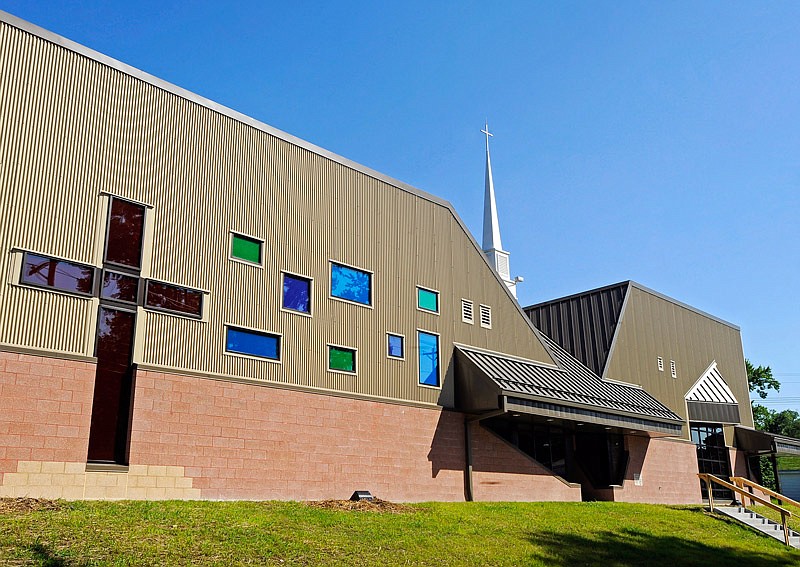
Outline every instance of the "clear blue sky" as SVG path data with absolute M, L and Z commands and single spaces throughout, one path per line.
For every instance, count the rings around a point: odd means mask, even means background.
M 141 2 L 0 0 L 3 10 L 335 152 L 451 201 L 474 234 L 480 238 L 484 166 L 482 126 L 486 117 L 494 134 L 492 153 L 503 243 L 511 253 L 512 274 L 526 277 L 519 294 L 523 306 L 629 278 L 741 326 L 746 356 L 757 364 L 769 365 L 785 386 L 768 407 L 800 409 L 800 65 L 800 2 L 360 2 Z

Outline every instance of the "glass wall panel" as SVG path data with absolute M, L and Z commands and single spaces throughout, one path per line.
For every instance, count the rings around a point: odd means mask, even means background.
M 23 264 L 21 278 L 21 283 L 63 291 L 89 295 L 93 293 L 95 269 L 91 267 L 30 253 L 24 253 Z
M 137 300 L 138 294 L 139 278 L 132 276 L 111 272 L 105 272 L 101 292 L 102 298 L 135 303 Z
M 329 369 L 347 372 L 356 372 L 356 354 L 355 350 L 341 347 L 329 346 Z
M 142 248 L 145 210 L 143 206 L 118 199 L 112 198 L 106 246 L 106 261 L 136 269 L 141 269 L 141 254 Z
M 439 386 L 439 336 L 421 331 L 418 331 L 419 378 L 419 383 L 431 386 Z
M 331 270 L 331 296 L 366 305 L 372 305 L 371 278 L 371 273 L 335 263 L 332 263 Z
M 231 256 L 235 258 L 258 264 L 261 264 L 261 258 L 262 242 L 258 240 L 236 234 L 232 234 L 232 243 Z
M 283 301 L 282 306 L 285 309 L 306 313 L 311 313 L 311 280 L 303 277 L 289 274 L 284 274 L 283 279 Z
M 243 354 L 275 360 L 280 360 L 280 336 L 267 333 L 264 333 L 228 327 L 226 337 L 226 351 L 234 353 Z
M 128 431 L 132 398 L 132 370 L 131 365 L 132 349 L 135 321 L 135 314 L 120 310 L 100 307 L 98 317 L 96 354 L 97 362 L 88 450 L 88 459 L 92 461 L 113 462 L 125 465 L 127 458 Z
M 417 288 L 418 302 L 418 307 L 421 309 L 437 313 L 439 312 L 439 306 L 438 302 L 439 296 L 437 292 L 421 288 Z
M 199 291 L 191 289 L 154 281 L 148 281 L 146 294 L 145 307 L 150 308 L 187 314 L 199 317 L 202 315 L 202 301 L 203 293 Z

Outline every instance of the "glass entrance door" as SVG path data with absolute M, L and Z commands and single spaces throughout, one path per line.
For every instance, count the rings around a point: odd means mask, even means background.
M 692 440 L 696 446 L 699 472 L 712 474 L 725 481 L 729 481 L 730 473 L 730 464 L 728 448 L 726 448 L 722 426 L 715 424 L 708 424 L 699 423 L 690 425 Z M 713 494 L 714 498 L 733 499 L 730 491 L 717 485 L 713 485 Z M 704 482 L 701 481 L 701 492 L 704 499 L 708 498 L 707 490 Z

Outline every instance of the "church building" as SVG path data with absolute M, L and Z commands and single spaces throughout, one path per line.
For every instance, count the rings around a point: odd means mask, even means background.
M 702 496 L 696 474 L 704 464 L 696 438 L 722 437 L 732 470 L 746 470 L 745 452 L 737 448 L 735 427 L 752 427 L 739 330 L 631 282 L 523 310 L 517 302 L 508 253 L 502 248 L 486 127 L 486 211 L 482 246 L 475 241 L 450 203 L 0 11 L 0 356 L 0 497 L 167 499 L 345 499 L 357 489 L 394 501 L 525 500 L 609 500 L 696 504 Z M 666 326 L 681 325 L 677 338 Z

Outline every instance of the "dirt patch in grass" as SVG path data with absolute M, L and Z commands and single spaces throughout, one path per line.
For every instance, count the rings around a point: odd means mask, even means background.
M 0 514 L 17 514 L 45 510 L 49 511 L 58 510 L 62 507 L 62 503 L 58 501 L 54 500 L 31 498 L 0 498 Z
M 394 503 L 376 498 L 370 500 L 363 500 L 359 501 L 345 500 L 333 500 L 311 501 L 306 502 L 307 506 L 320 509 L 348 511 L 373 512 L 381 512 L 399 514 L 410 513 L 415 510 L 411 507 L 407 505 Z

